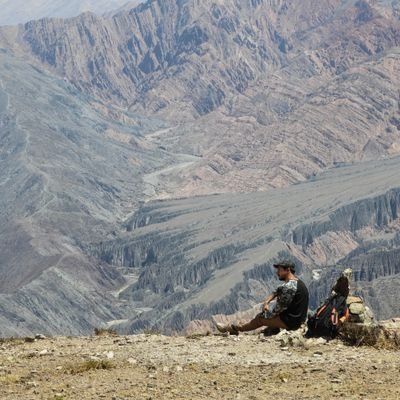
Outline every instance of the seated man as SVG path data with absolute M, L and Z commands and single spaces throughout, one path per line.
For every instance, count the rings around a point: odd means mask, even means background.
M 270 296 L 265 299 L 263 306 L 263 311 L 257 315 L 254 319 L 247 323 L 242 325 L 233 325 L 223 326 L 217 323 L 217 329 L 223 333 L 228 332 L 236 335 L 240 332 L 244 332 L 254 330 L 261 327 L 264 327 L 292 330 L 298 329 L 305 321 L 307 317 L 309 298 L 308 290 L 305 284 L 295 276 L 295 264 L 289 261 L 284 261 L 274 265 L 277 270 L 278 279 L 285 282 L 275 290 Z M 276 305 L 271 308 L 270 303 L 276 299 Z

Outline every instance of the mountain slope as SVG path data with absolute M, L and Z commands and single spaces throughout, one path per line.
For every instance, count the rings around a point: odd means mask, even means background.
M 107 109 L 79 93 L 75 88 L 61 80 L 50 76 L 29 65 L 8 51 L 0 50 L 0 191 L 0 272 L 1 322 L 0 335 L 19 335 L 39 329 L 61 333 L 63 327 L 69 332 L 85 332 L 102 320 L 120 316 L 119 307 L 110 291 L 126 282 L 117 270 L 89 258 L 82 251 L 85 241 L 113 237 L 113 230 L 118 229 L 118 223 L 137 206 L 143 190 L 141 176 L 173 161 L 173 157 L 145 143 L 142 133 L 147 125 L 157 124 L 123 113 L 125 124 L 109 122 L 108 114 L 118 115 L 119 110 Z
M 107 323 L 127 332 L 153 328 L 177 331 L 194 318 L 207 318 L 215 312 L 231 312 L 251 306 L 276 284 L 269 264 L 278 257 L 291 256 L 299 263 L 303 278 L 312 285 L 314 307 L 326 294 L 339 266 L 354 266 L 359 291 L 381 316 L 392 316 L 398 303 L 399 197 L 400 108 L 398 88 L 400 84 L 399 15 L 394 3 L 370 1 L 310 0 L 200 2 L 192 0 L 154 0 L 107 18 L 88 13 L 69 20 L 47 19 L 0 30 L 0 263 L 0 335 L 28 334 L 38 329 L 51 334 L 89 332 L 96 325 Z M 142 203 L 148 199 L 185 197 L 185 199 Z M 387 300 L 382 294 L 393 291 L 394 295 Z M 219 192 L 226 195 L 196 197 Z
M 298 273 L 311 287 L 311 307 L 315 308 L 327 294 L 343 268 L 350 265 L 355 271 L 355 289 L 371 304 L 379 319 L 396 316 L 397 310 L 400 264 L 398 256 L 400 247 L 399 224 L 400 194 L 399 157 L 391 159 L 333 170 L 312 181 L 282 189 L 275 189 L 265 193 L 209 196 L 149 203 L 145 205 L 125 224 L 127 231 L 116 239 L 93 245 L 89 252 L 102 261 L 125 268 L 138 276 L 138 280 L 119 295 L 143 311 L 118 327 L 125 333 L 153 329 L 180 331 L 193 319 L 205 319 L 214 314 L 224 314 L 250 308 L 261 301 L 277 284 L 272 263 L 280 258 L 291 258 L 296 261 Z M 388 290 L 392 296 L 381 295 Z
M 0 25 L 15 25 L 32 20 L 48 17 L 59 17 L 66 18 L 76 16 L 81 13 L 90 11 L 101 15 L 112 10 L 119 8 L 128 2 L 124 0 L 68 0 L 70 1 L 60 0 L 0 0 L 0 7 L 2 11 L 0 17 Z
M 23 38 L 19 46 L 30 51 L 37 61 L 69 80 L 81 90 L 106 101 L 117 102 L 140 114 L 155 115 L 169 122 L 171 129 L 151 136 L 153 141 L 171 151 L 201 157 L 197 162 L 164 174 L 155 194 L 161 198 L 236 191 L 265 190 L 298 182 L 338 164 L 390 156 L 400 152 L 398 132 L 399 108 L 399 61 L 400 25 L 397 7 L 386 2 L 328 0 L 239 2 L 230 0 L 220 4 L 187 0 L 183 2 L 152 0 L 132 10 L 107 19 L 86 15 L 68 21 L 52 20 L 33 22 L 21 28 L 16 38 Z

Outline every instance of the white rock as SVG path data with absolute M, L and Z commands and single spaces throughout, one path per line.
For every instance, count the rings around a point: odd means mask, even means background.
M 46 336 L 41 334 L 37 334 L 36 336 L 35 334 L 35 339 L 40 340 L 44 340 L 48 338 Z

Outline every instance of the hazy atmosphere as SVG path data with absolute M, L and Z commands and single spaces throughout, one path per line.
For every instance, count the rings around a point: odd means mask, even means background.
M 400 281 L 400 1 L 370 0 L 199 0 L 98 1 L 0 0 L 0 338 L 16 338 L 16 342 L 0 341 L 0 398 L 66 398 L 143 398 L 154 389 L 153 398 L 221 398 L 217 391 L 235 398 L 261 399 L 264 390 L 275 391 L 273 382 L 288 383 L 285 398 L 312 398 L 318 388 L 305 386 L 302 377 L 315 374 L 324 385 L 318 398 L 364 398 L 363 387 L 370 381 L 371 398 L 398 398 L 398 393 L 380 392 L 399 363 L 392 343 L 398 346 Z M 243 334 L 243 321 L 263 312 L 259 320 L 270 323 L 268 294 L 273 293 L 279 309 L 278 285 L 299 280 L 309 289 L 300 333 L 280 319 L 272 337 Z M 350 284 L 342 304 L 347 313 L 339 328 L 356 327 L 346 340 L 304 339 L 306 317 L 328 298 L 340 277 Z M 84 374 L 93 369 L 93 380 L 110 379 L 114 368 L 131 371 L 146 387 L 128 385 L 129 376 L 122 373 L 116 394 L 109 386 L 91 390 L 82 380 L 55 387 L 60 374 Z M 352 395 L 329 387 L 348 380 L 332 360 L 336 349 L 345 352 L 354 381 Z M 74 337 L 80 368 L 62 361 L 68 335 Z M 250 373 L 235 385 L 233 364 L 244 371 L 250 365 Z M 265 380 L 258 367 L 269 364 L 278 368 Z M 359 353 L 347 344 L 365 345 L 373 331 L 374 342 Z M 285 374 L 284 363 L 298 371 L 292 383 Z M 40 357 L 48 358 L 48 368 L 41 370 Z M 40 369 L 41 383 L 29 372 Z M 175 355 L 162 350 L 169 345 L 177 349 Z M 29 359 L 29 364 L 17 363 L 20 354 Z M 254 389 L 249 383 L 253 375 L 258 383 Z M 216 383 L 207 378 L 213 369 Z M 192 339 L 197 352 L 190 355 Z M 41 388 L 46 380 L 54 385 Z M 217 353 L 206 352 L 215 345 Z

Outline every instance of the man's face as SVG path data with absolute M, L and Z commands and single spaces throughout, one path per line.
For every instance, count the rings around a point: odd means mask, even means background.
M 289 269 L 282 267 L 278 267 L 277 269 L 277 273 L 278 279 L 282 281 L 286 280 L 289 274 Z

